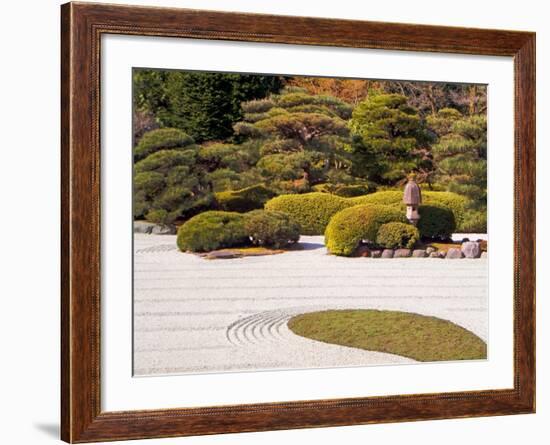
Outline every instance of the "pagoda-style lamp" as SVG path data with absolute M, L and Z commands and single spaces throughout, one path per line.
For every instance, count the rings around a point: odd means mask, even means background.
M 403 201 L 407 208 L 406 212 L 406 216 L 408 220 L 411 224 L 416 225 L 420 217 L 418 212 L 418 208 L 422 201 L 420 188 L 413 178 L 415 177 L 411 175 L 405 187 L 404 192 Z

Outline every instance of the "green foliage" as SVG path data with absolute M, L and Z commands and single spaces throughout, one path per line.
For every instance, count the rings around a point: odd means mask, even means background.
M 417 224 L 420 235 L 424 238 L 444 240 L 450 238 L 452 234 L 456 229 L 456 221 L 453 213 L 447 206 L 433 205 L 421 205 L 418 210 L 420 215 L 420 219 Z
M 286 213 L 261 210 L 255 210 L 246 214 L 245 223 L 245 230 L 254 245 L 278 248 L 282 248 L 299 240 L 300 236 L 300 226 L 295 222 Z
M 406 222 L 405 215 L 399 210 L 389 206 L 375 205 L 360 205 L 347 208 L 335 214 L 330 220 L 325 232 L 325 244 L 329 252 L 336 255 L 347 256 L 352 255 L 363 240 L 375 241 L 379 228 L 384 224 L 391 222 Z
M 354 137 L 353 141 L 354 171 L 356 175 L 384 184 L 394 184 L 403 179 L 412 171 L 421 172 L 427 179 L 431 174 L 433 166 L 427 152 L 431 138 L 417 110 L 407 104 L 407 97 L 396 94 L 379 94 L 370 96 L 354 109 L 349 125 Z
M 259 184 L 239 190 L 219 192 L 215 194 L 215 198 L 218 205 L 219 209 L 227 211 L 242 212 L 247 212 L 251 210 L 263 208 L 264 204 L 270 199 L 274 197 L 275 193 L 262 184 Z
M 144 134 L 134 149 L 134 158 L 136 161 L 142 159 L 159 150 L 168 149 L 173 149 L 182 150 L 191 145 L 194 144 L 194 140 L 184 132 L 178 129 L 170 128 L 163 128 L 150 131 Z
M 283 80 L 278 76 L 268 76 L 222 73 L 206 73 L 175 71 L 161 71 L 145 69 L 135 69 L 133 76 L 135 105 L 140 109 L 153 112 L 162 127 L 174 127 L 183 130 L 199 142 L 223 139 L 232 136 L 232 125 L 242 117 L 240 105 L 244 101 L 264 97 L 271 92 L 276 92 L 281 88 Z
M 400 248 L 405 248 L 409 249 L 413 248 L 416 243 L 420 238 L 420 235 L 418 229 L 412 225 L 399 222 L 392 222 L 381 225 L 379 229 L 376 238 L 376 243 L 381 246 L 391 249 Z
M 346 199 L 330 194 L 317 192 L 297 195 L 284 195 L 278 196 L 268 201 L 265 206 L 265 210 L 281 212 L 290 216 L 292 220 L 300 224 L 302 235 L 319 235 L 323 234 L 330 219 L 337 212 L 345 208 L 349 205 Z
M 179 227 L 177 235 L 177 246 L 181 251 L 202 252 L 231 247 L 246 245 L 249 241 L 245 228 L 245 215 L 234 212 L 212 211 L 207 211 L 191 218 Z
M 461 224 L 458 228 L 458 231 L 462 233 L 487 233 L 487 213 L 485 210 L 481 211 L 472 210 L 468 210 L 465 214 L 464 219 Z
M 192 145 L 185 149 L 162 149 L 150 152 L 148 156 L 136 162 L 134 166 L 134 217 L 139 218 L 143 217 L 152 222 L 163 224 L 171 224 L 180 218 L 187 218 L 209 206 L 214 198 L 201 166 L 197 161 L 197 147 Z M 146 134 L 143 139 L 155 140 Z

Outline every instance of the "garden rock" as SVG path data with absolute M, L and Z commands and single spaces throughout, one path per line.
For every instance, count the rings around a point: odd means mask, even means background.
M 479 258 L 481 254 L 481 248 L 479 243 L 468 241 L 470 242 L 466 242 L 461 245 L 461 250 L 463 254 L 466 258 Z
M 155 224 L 152 229 L 151 233 L 153 234 L 162 235 L 172 235 L 176 234 L 176 229 L 174 226 L 166 225 L 159 225 Z
M 433 247 L 430 246 L 426 248 L 426 252 L 429 256 L 430 255 L 435 252 L 437 251 L 437 249 Z
M 381 258 L 393 258 L 394 256 L 394 251 L 391 249 L 384 249 L 381 254 Z
M 450 248 L 447 252 L 446 258 L 449 259 L 459 259 L 463 258 L 463 254 L 461 250 L 457 248 Z
M 380 258 L 382 254 L 382 251 L 380 250 L 375 250 L 371 251 L 371 257 L 374 258 Z
M 445 257 L 445 255 L 443 252 L 435 251 L 434 251 L 429 254 L 430 259 L 431 258 L 436 258 L 441 259 Z
M 419 258 L 424 258 L 428 255 L 427 254 L 426 250 L 422 249 L 415 249 L 412 253 L 412 257 Z
M 403 258 L 410 257 L 411 255 L 411 250 L 409 249 L 397 249 L 394 253 L 394 258 Z
M 228 259 L 239 258 L 243 256 L 239 251 L 235 250 L 223 250 L 219 251 L 213 251 L 205 255 L 204 258 L 209 259 Z
M 151 234 L 153 229 L 155 226 L 155 224 L 144 221 L 135 221 L 133 227 L 134 234 L 135 233 Z
M 365 245 L 361 245 L 356 249 L 355 254 L 355 256 L 360 257 L 370 257 L 371 255 L 370 249 Z

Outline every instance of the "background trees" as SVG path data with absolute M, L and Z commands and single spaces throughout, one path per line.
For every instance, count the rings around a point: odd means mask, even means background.
M 134 74 L 134 202 L 135 217 L 165 223 L 186 219 L 206 209 L 241 208 L 260 208 L 267 196 L 292 193 L 321 192 L 351 196 L 365 195 L 379 189 L 399 189 L 409 173 L 414 172 L 419 182 L 425 183 L 424 190 L 445 190 L 455 192 L 469 199 L 467 211 L 459 229 L 481 231 L 485 228 L 487 151 L 486 126 L 486 86 L 420 82 L 206 73 L 135 69 Z

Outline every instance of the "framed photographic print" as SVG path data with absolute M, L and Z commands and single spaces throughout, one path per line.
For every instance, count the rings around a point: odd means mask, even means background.
M 534 33 L 69 2 L 62 6 L 62 398 L 62 439 L 70 443 L 434 419 L 531 413 L 535 410 L 535 41 Z

